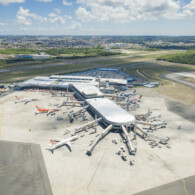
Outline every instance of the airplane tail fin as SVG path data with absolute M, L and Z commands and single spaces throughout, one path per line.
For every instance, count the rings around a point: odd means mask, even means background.
M 19 100 L 20 98 L 18 96 L 14 96 L 17 97 L 15 98 Z
M 40 109 L 37 105 L 36 107 L 39 112 Z
M 51 145 L 55 145 L 57 143 L 51 139 L 50 142 L 53 144 Z

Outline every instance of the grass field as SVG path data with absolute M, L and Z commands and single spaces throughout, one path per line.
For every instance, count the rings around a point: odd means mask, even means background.
M 193 83 L 195 83 L 195 79 L 194 78 L 184 77 L 183 76 L 183 80 Z

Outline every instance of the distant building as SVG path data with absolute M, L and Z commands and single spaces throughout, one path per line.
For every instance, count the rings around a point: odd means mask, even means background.
M 47 59 L 51 57 L 51 56 L 43 52 L 41 52 L 37 54 L 20 54 L 16 56 L 17 58 L 22 59 Z

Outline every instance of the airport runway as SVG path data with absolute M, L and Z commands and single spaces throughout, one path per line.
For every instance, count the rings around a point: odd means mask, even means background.
M 70 59 L 69 61 L 67 60 L 64 62 L 54 63 L 50 64 L 36 65 L 28 66 L 15 68 L 0 69 L 0 73 L 7 72 L 21 71 L 33 69 L 47 68 L 49 67 L 62 66 L 71 64 L 75 64 L 91 62 L 102 61 L 116 58 L 120 59 L 122 58 L 126 58 L 130 56 L 113 56 L 111 57 L 107 57 L 91 59 L 77 60 L 71 61 Z M 133 63 L 129 65 L 124 65 L 127 66 L 135 66 L 149 63 L 147 62 L 135 62 L 137 63 Z
M 37 144 L 32 144 L 16 142 L 0 141 L 0 194 L 5 195 L 14 195 L 12 194 L 19 195 L 52 195 L 52 192 L 45 165 L 40 146 Z
M 195 176 L 191 176 L 191 177 L 186 178 L 169 183 L 155 188 L 138 193 L 134 194 L 135 195 L 194 195 L 195 193 Z

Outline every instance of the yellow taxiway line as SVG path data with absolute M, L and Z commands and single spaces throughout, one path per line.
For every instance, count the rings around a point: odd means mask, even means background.
M 0 124 L 0 140 L 1 138 L 1 133 L 3 122 L 3 103 L 1 107 L 1 111 Z

